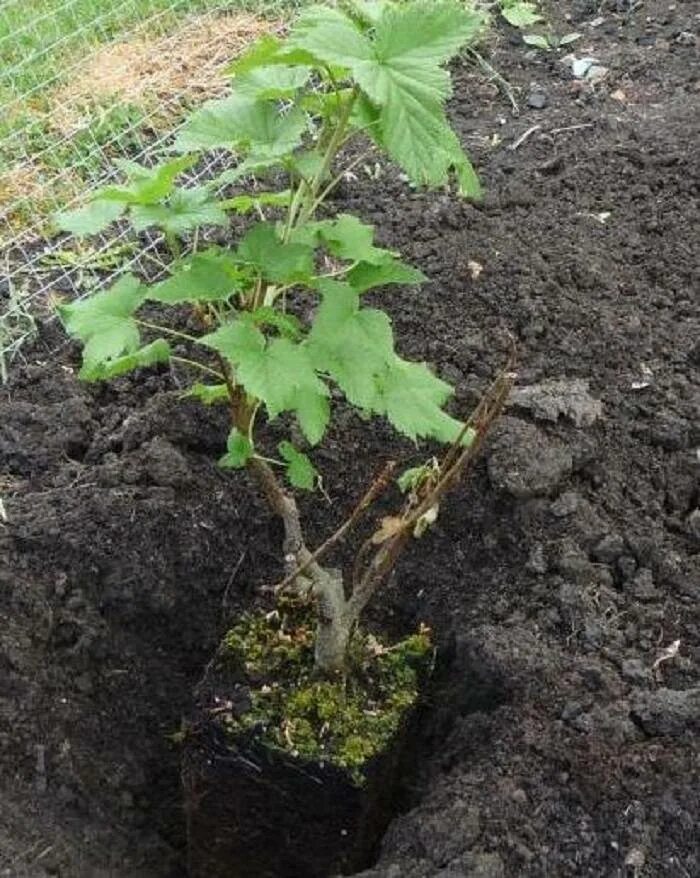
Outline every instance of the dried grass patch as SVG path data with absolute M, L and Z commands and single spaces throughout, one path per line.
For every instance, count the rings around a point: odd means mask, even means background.
M 121 103 L 144 107 L 160 122 L 173 117 L 184 104 L 195 103 L 221 93 L 227 84 L 222 72 L 224 66 L 263 33 L 280 28 L 280 24 L 248 14 L 204 16 L 189 19 L 172 33 L 154 38 L 140 34 L 127 41 L 114 42 L 104 46 L 77 68 L 70 80 L 59 88 L 51 97 L 49 117 L 52 127 L 66 137 L 89 124 L 93 107 Z

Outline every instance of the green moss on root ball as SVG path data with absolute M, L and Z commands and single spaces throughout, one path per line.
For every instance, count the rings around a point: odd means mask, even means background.
M 347 675 L 336 680 L 320 679 L 313 675 L 313 630 L 309 608 L 290 605 L 277 613 L 246 615 L 224 637 L 221 659 L 235 661 L 244 667 L 250 690 L 250 709 L 226 722 L 231 734 L 253 729 L 266 744 L 301 757 L 332 763 L 349 771 L 357 783 L 363 782 L 362 769 L 374 755 L 380 753 L 398 730 L 406 711 L 416 703 L 420 677 L 432 661 L 433 649 L 427 628 L 388 648 L 371 635 L 359 633 L 354 637 L 349 654 Z

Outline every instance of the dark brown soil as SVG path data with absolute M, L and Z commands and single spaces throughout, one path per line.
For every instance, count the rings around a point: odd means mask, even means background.
M 550 3 L 556 33 L 581 32 L 577 56 L 594 55 L 610 72 L 596 87 L 575 81 L 561 55 L 531 52 L 505 31 L 489 59 L 518 90 L 519 116 L 472 65 L 456 70 L 455 123 L 483 175 L 487 196 L 482 207 L 457 204 L 449 196 L 409 194 L 391 167 L 346 185 L 338 200 L 376 224 L 382 237 L 432 277 L 427 289 L 384 294 L 404 353 L 433 362 L 458 388 L 457 403 L 466 412 L 503 362 L 507 330 L 520 346 L 519 389 L 559 378 L 543 409 L 521 392 L 468 484 L 450 499 L 432 533 L 418 543 L 371 614 L 374 625 L 400 631 L 425 621 L 453 646 L 451 670 L 435 701 L 422 743 L 426 754 L 401 816 L 390 826 L 373 878 L 621 876 L 691 878 L 700 874 L 700 274 L 698 263 L 700 95 L 698 53 L 700 2 L 573 2 Z M 177 401 L 177 375 L 150 372 L 95 388 L 75 379 L 76 350 L 63 345 L 56 326 L 48 326 L 1 394 L 0 449 L 6 522 L 0 524 L 0 875 L 15 878 L 172 878 L 180 873 L 182 834 L 175 733 L 196 681 L 226 621 L 252 601 L 258 586 L 279 576 L 279 533 L 244 479 L 216 469 L 227 430 L 223 414 Z M 369 427 L 341 413 L 331 443 L 316 455 L 332 505 L 304 500 L 315 540 L 331 530 L 388 455 L 411 455 L 382 424 Z M 447 702 L 460 714 L 453 723 L 441 722 Z

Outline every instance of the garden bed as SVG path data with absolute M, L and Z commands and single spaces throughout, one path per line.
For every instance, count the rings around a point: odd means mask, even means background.
M 521 114 L 514 118 L 507 100 L 472 65 L 456 68 L 452 116 L 481 173 L 487 197 L 479 208 L 442 195 L 409 194 L 387 164 L 373 180 L 362 170 L 344 185 L 337 204 L 376 224 L 380 239 L 430 276 L 429 286 L 382 293 L 403 354 L 433 363 L 457 388 L 457 403 L 466 414 L 502 364 L 505 332 L 514 333 L 521 353 L 516 395 L 472 478 L 446 502 L 434 530 L 413 547 L 369 615 L 370 628 L 395 638 L 426 624 L 440 635 L 451 660 L 421 734 L 421 761 L 384 841 L 376 877 L 451 875 L 511 876 L 696 875 L 698 860 L 700 592 L 700 311 L 697 257 L 699 89 L 696 64 L 700 3 L 605 3 L 604 22 L 592 28 L 600 3 L 560 2 L 552 18 L 556 32 L 581 31 L 576 53 L 594 55 L 609 73 L 596 87 L 576 81 L 560 55 L 532 52 L 503 31 L 489 61 L 520 91 Z M 173 376 L 155 370 L 99 387 L 77 382 L 77 352 L 51 323 L 17 365 L 0 404 L 1 491 L 7 519 L 0 527 L 0 875 L 159 878 L 180 874 L 184 837 L 177 734 L 204 666 L 226 628 L 256 601 L 258 587 L 279 581 L 279 530 L 242 476 L 216 469 L 228 433 L 224 412 L 179 402 Z M 342 522 L 376 470 L 389 456 L 413 463 L 421 456 L 380 424 L 370 430 L 351 415 L 337 418 L 330 442 L 314 456 L 331 503 L 304 503 L 314 543 Z

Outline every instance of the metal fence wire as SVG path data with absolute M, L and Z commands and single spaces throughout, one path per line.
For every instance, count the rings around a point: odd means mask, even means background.
M 158 246 L 155 238 L 134 241 L 128 229 L 78 242 L 52 233 L 51 215 L 84 202 L 89 192 L 112 178 L 114 158 L 123 157 L 147 163 L 170 139 L 188 109 L 227 88 L 222 70 L 226 63 L 263 32 L 279 26 L 279 19 L 293 2 L 229 0 L 0 0 L 0 309 L 6 324 L 8 308 L 20 308 L 23 315 L 47 313 L 53 294 L 79 296 L 98 283 L 105 283 L 114 270 L 136 265 Z M 212 169 L 203 161 L 192 175 L 192 181 L 206 177 Z M 0 320 L 0 349 L 9 343 Z

